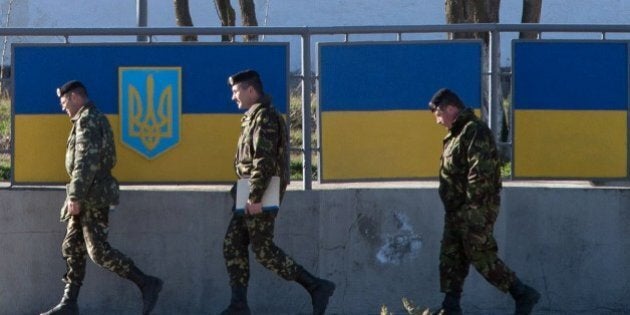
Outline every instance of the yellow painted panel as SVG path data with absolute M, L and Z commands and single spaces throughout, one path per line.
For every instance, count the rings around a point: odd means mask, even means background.
M 516 177 L 592 178 L 623 177 L 627 176 L 627 111 L 563 111 L 541 110 L 516 110 L 515 115 L 514 144 L 514 172 Z
M 66 141 L 72 125 L 67 116 L 58 114 L 56 115 L 16 115 L 14 122 L 14 182 L 19 183 L 42 182 L 66 182 L 68 177 L 65 171 L 64 165 Z
M 153 160 L 146 159 L 120 142 L 120 132 L 118 116 L 108 114 L 116 139 L 118 161 L 113 174 L 122 182 L 138 183 L 161 182 L 225 182 L 234 180 L 233 158 L 240 129 L 240 114 L 208 114 L 204 115 L 183 115 L 180 143 Z M 65 149 L 66 141 L 71 125 L 66 115 L 16 115 L 15 120 L 15 183 L 62 183 L 68 180 L 64 167 Z
M 442 147 L 442 140 L 447 133 L 445 129 L 435 123 L 435 119 L 429 111 L 384 111 L 362 112 L 322 112 L 322 180 L 378 179 L 391 178 L 419 178 L 436 177 L 438 173 L 440 156 Z

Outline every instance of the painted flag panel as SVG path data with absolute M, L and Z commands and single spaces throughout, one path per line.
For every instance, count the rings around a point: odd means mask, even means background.
M 584 179 L 599 178 L 618 178 L 627 177 L 628 146 L 627 142 L 628 78 L 628 43 L 624 41 L 517 41 L 513 41 L 513 57 L 514 151 L 514 176 L 518 178 Z
M 479 108 L 481 100 L 481 41 L 427 41 L 415 42 L 382 43 L 378 42 L 320 44 L 320 95 L 322 159 L 321 175 L 323 181 L 335 181 L 387 179 L 433 178 L 437 176 L 442 143 L 446 130 L 437 124 L 427 105 L 431 97 L 439 88 L 448 87 L 457 92 L 469 107 Z
M 79 79 L 85 84 L 92 100 L 107 116 L 114 130 L 118 159 L 114 173 L 122 183 L 169 183 L 228 182 L 235 179 L 232 162 L 240 129 L 240 113 L 231 98 L 231 91 L 226 78 L 239 70 L 254 69 L 260 73 L 266 93 L 271 94 L 279 111 L 286 113 L 288 108 L 288 43 L 249 43 L 244 44 L 120 44 L 14 45 L 12 53 L 14 121 L 13 182 L 18 184 L 33 183 L 62 183 L 67 181 L 63 163 L 66 139 L 71 127 L 69 119 L 62 111 L 54 90 L 69 79 Z

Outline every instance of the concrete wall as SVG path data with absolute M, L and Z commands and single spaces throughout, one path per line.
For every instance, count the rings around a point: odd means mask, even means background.
M 422 305 L 435 306 L 440 302 L 437 265 L 443 215 L 435 184 L 413 183 L 407 186 L 380 188 L 370 186 L 321 188 L 311 191 L 290 190 L 276 222 L 276 241 L 283 249 L 315 274 L 333 280 L 338 285 L 327 314 L 379 314 L 380 304 L 387 304 L 394 313 L 403 314 L 400 297 L 408 297 Z M 523 280 L 539 289 L 543 295 L 536 314 L 605 314 L 630 312 L 630 189 L 535 187 L 507 185 L 503 193 L 503 208 L 495 229 L 501 255 Z M 145 190 L 127 187 L 123 190 L 121 207 L 110 216 L 110 243 L 131 257 L 142 270 L 164 278 L 165 285 L 154 314 L 217 314 L 229 301 L 229 288 L 222 256 L 222 239 L 229 220 L 231 201 L 227 193 L 228 187 L 207 187 Z M 0 315 L 37 314 L 58 302 L 62 291 L 61 277 L 66 269 L 59 250 L 66 226 L 58 221 L 58 209 L 64 198 L 62 189 L 12 189 L 0 190 Z M 134 285 L 90 263 L 79 301 L 82 314 L 139 314 L 141 309 L 140 295 Z M 250 306 L 255 314 L 309 314 L 310 302 L 307 294 L 295 283 L 286 282 L 253 262 L 250 284 Z M 467 314 L 506 314 L 511 312 L 512 300 L 485 282 L 476 272 L 471 270 L 462 303 Z

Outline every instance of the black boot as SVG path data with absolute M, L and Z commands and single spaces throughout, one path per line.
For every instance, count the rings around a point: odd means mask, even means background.
M 530 315 L 533 308 L 540 298 L 540 294 L 534 289 L 524 284 L 518 279 L 516 280 L 509 289 L 509 291 L 515 301 L 515 315 Z
M 332 296 L 335 289 L 335 284 L 332 282 L 324 279 L 316 278 L 304 269 L 301 267 L 295 280 L 307 290 L 311 296 L 313 309 L 313 315 L 321 315 L 325 314 L 326 306 L 327 308 L 329 298 Z
M 44 313 L 39 314 L 41 315 L 78 315 L 79 311 L 77 302 L 77 298 L 79 293 L 80 286 L 75 284 L 66 284 L 62 298 L 59 304 L 54 307 L 50 310 Z
M 433 314 L 448 315 L 462 315 L 463 313 L 460 304 L 461 292 L 447 292 L 442 303 L 442 306 L 440 310 Z
M 231 287 L 231 292 L 232 294 L 230 304 L 224 311 L 219 314 L 221 315 L 250 315 L 251 313 L 247 303 L 247 287 L 241 286 Z
M 142 315 L 149 315 L 158 300 L 158 296 L 161 290 L 163 285 L 163 281 L 156 277 L 146 275 L 140 271 L 135 265 L 131 270 L 127 278 L 136 284 L 140 290 L 142 295 L 143 305 L 143 310 Z

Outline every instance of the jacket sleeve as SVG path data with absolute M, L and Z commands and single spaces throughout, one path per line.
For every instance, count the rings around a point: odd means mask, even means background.
M 280 136 L 279 131 L 279 124 L 277 118 L 272 111 L 265 109 L 256 114 L 254 123 L 254 127 L 252 131 L 253 152 L 252 161 L 253 166 L 250 179 L 250 190 L 249 199 L 253 202 L 260 202 L 271 178 L 275 174 L 276 164 L 276 159 L 278 147 L 278 141 Z
M 466 194 L 466 200 L 465 205 L 470 209 L 477 209 L 485 206 L 494 201 L 500 188 L 499 162 L 495 144 L 491 133 L 481 128 L 472 128 L 466 131 L 467 147 L 467 158 L 468 168 Z
M 100 151 L 98 146 L 100 135 L 99 129 L 95 120 L 90 114 L 79 118 L 77 122 L 76 139 L 74 150 L 74 167 L 71 171 L 71 179 L 68 185 L 68 197 L 73 200 L 77 200 L 81 201 L 85 200 L 92 184 L 95 176 L 100 167 L 99 160 Z

